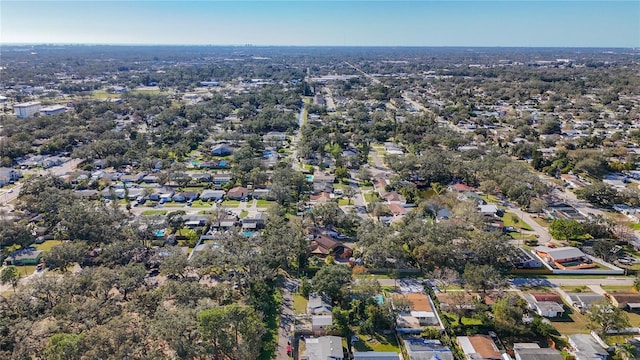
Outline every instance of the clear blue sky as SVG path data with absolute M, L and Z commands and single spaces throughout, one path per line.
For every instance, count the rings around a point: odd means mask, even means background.
M 640 47 L 640 1 L 520 1 L 431 1 L 427 0 L 401 1 L 267 1 L 108 1 L 58 1 L 0 0 L 0 43 L 105 43 L 128 44 L 299 45 L 424 46 L 519 46 Z

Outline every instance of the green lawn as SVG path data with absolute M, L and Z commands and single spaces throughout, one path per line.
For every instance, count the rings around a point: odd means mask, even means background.
M 636 230 L 640 230 L 640 223 L 628 223 L 628 226 L 633 229 Z
M 589 322 L 586 316 L 582 314 L 577 311 L 570 310 L 570 314 L 566 312 L 564 314 L 561 318 L 555 319 L 551 319 L 551 325 L 563 335 L 568 335 L 582 333 L 589 333 Z M 565 306 L 565 310 L 567 310 L 567 306 Z
M 465 326 L 478 326 L 482 325 L 482 320 L 474 318 L 464 317 L 463 315 L 462 320 L 462 325 Z M 452 326 L 456 326 L 458 323 L 458 316 L 452 313 L 445 312 L 443 314 L 447 319 L 451 325 Z
M 342 206 L 351 205 L 349 202 L 349 199 L 345 198 L 339 198 L 338 201 L 338 205 Z
M 516 215 L 512 213 L 511 213 L 506 212 L 502 218 L 505 227 L 507 226 L 511 226 L 522 230 L 533 231 L 533 230 L 529 225 Z
M 533 217 L 534 221 L 540 225 L 541 226 L 545 227 L 549 227 L 550 223 L 549 221 L 544 218 L 538 217 Z
M 22 266 L 16 266 L 17 269 L 20 277 L 28 276 L 29 275 L 33 274 L 36 270 L 36 265 L 24 265 Z
M 275 206 L 277 203 L 274 201 L 272 201 L 260 199 L 256 201 L 256 206 L 261 208 Z
M 390 334 L 388 335 L 377 334 L 371 335 L 365 335 L 357 334 L 360 340 L 353 343 L 353 347 L 354 351 L 366 351 L 389 352 L 401 352 L 399 347 L 395 335 Z
M 191 207 L 196 208 L 211 208 L 213 203 L 209 202 L 205 202 L 201 200 L 195 200 L 197 201 L 193 201 Z
M 248 211 L 246 210 L 242 210 L 239 216 L 240 219 L 242 219 L 248 216 Z
M 488 194 L 484 194 L 486 195 L 481 195 L 481 197 L 485 202 L 490 203 L 496 203 L 500 202 L 500 198 L 499 200 L 496 196 Z
M 608 292 L 632 292 L 634 291 L 632 286 L 608 286 L 604 285 L 603 284 L 602 289 Z
M 40 244 L 34 244 L 33 246 L 37 249 L 43 251 L 49 251 L 55 246 L 62 244 L 63 242 L 59 240 L 48 240 Z
M 366 202 L 371 202 L 375 200 L 380 200 L 380 196 L 376 193 L 367 193 L 363 194 L 363 195 Z
M 145 216 L 158 215 L 166 215 L 167 211 L 168 210 L 147 210 L 141 213 Z
M 302 296 L 302 295 L 298 294 L 294 294 L 293 297 L 293 303 L 294 313 L 297 314 L 305 314 L 306 312 L 306 307 L 308 302 L 309 301 Z
M 221 206 L 223 207 L 232 208 L 236 208 L 240 205 L 240 201 L 236 200 L 226 200 L 222 202 Z

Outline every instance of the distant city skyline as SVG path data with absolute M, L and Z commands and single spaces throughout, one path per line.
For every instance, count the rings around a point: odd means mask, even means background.
M 143 44 L 192 45 L 230 45 L 371 46 L 490 46 L 513 47 L 640 47 L 640 1 L 413 1 L 267 1 L 64 1 L 23 1 L 1 0 L 0 5 L 0 43 L 37 43 Z

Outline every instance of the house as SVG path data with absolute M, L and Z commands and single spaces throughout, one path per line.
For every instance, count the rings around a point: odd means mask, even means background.
M 220 157 L 228 156 L 233 154 L 233 150 L 229 145 L 225 144 L 219 144 L 215 146 L 214 146 L 212 150 L 211 151 L 211 155 L 214 156 L 222 156 Z
M 563 358 L 561 354 L 558 350 L 551 348 L 540 348 L 539 344 L 533 343 L 514 343 L 513 347 L 516 360 L 562 360 Z
M 346 359 L 342 345 L 342 338 L 335 336 L 322 336 L 324 337 L 310 338 L 305 338 L 305 352 L 301 355 L 300 360 L 342 360 Z
M 28 247 L 12 252 L 5 260 L 5 265 L 21 266 L 26 265 L 37 265 L 40 261 L 43 255 L 43 251 L 37 249 L 33 247 Z
M 331 253 L 335 259 L 341 259 L 345 260 L 350 258 L 353 253 L 352 249 L 346 246 L 342 243 L 329 237 L 321 235 L 311 241 L 309 248 L 310 253 L 321 257 L 325 257 Z
M 263 140 L 264 142 L 275 141 L 286 141 L 287 139 L 287 134 L 283 132 L 271 131 L 264 135 L 263 136 Z
M 227 197 L 232 200 L 240 200 L 247 199 L 249 195 L 249 191 L 247 188 L 239 186 L 240 187 L 235 187 L 227 191 Z
M 422 326 L 428 326 L 439 325 L 440 323 L 433 306 L 430 298 L 425 293 L 409 293 L 396 295 L 395 298 L 407 300 L 408 306 L 398 309 L 399 313 L 396 322 L 396 331 L 404 333 L 418 333 L 422 332 Z
M 186 192 L 182 192 L 178 193 L 173 196 L 173 201 L 178 202 L 182 202 L 193 201 L 197 199 L 198 199 L 199 195 L 197 192 L 188 191 Z
M 222 186 L 232 181 L 232 174 L 221 173 L 217 173 L 219 174 L 215 174 L 212 176 L 212 180 L 217 189 L 218 189 Z
M 574 334 L 568 336 L 568 342 L 572 349 L 575 360 L 606 360 L 608 357 L 608 351 L 600 345 L 591 335 L 585 334 Z
M 235 215 L 228 215 L 221 217 L 217 217 L 213 219 L 212 220 L 211 226 L 214 228 L 221 229 L 227 229 L 231 228 L 235 226 L 238 220 L 237 216 Z
M 262 213 L 256 213 L 255 215 L 246 217 L 242 220 L 242 228 L 245 229 L 260 229 L 264 227 L 265 225 L 266 218 L 266 214 Z
M 640 293 L 632 293 L 612 292 L 605 295 L 611 300 L 612 304 L 620 308 L 623 308 L 632 311 L 640 310 Z
M 407 213 L 407 209 L 402 206 L 402 205 L 395 203 L 391 203 L 387 205 L 389 209 L 394 216 L 403 216 Z
M 311 318 L 312 329 L 312 333 L 316 336 L 325 335 L 327 328 L 331 326 L 333 318 L 331 313 L 327 315 L 312 315 Z
M 270 189 L 254 189 L 252 193 L 252 198 L 257 199 L 269 200 L 273 200 L 274 198 Z
M 592 304 L 600 302 L 606 298 L 603 295 L 591 292 L 583 292 L 581 293 L 568 293 L 566 294 L 569 298 L 571 302 L 571 305 L 577 308 L 583 313 L 587 311 Z
M 197 182 L 212 182 L 213 180 L 213 178 L 211 174 L 209 173 L 191 173 L 190 175 L 193 180 Z
M 312 184 L 313 191 L 315 194 L 325 191 L 323 192 L 333 193 L 333 185 L 335 181 L 335 176 L 327 173 L 317 172 L 313 175 L 313 186 Z
M 353 351 L 353 359 L 356 360 L 399 360 L 399 354 L 395 352 L 383 352 L 369 351 L 361 352 Z
M 531 293 L 529 294 L 525 294 L 524 297 L 528 304 L 530 309 L 535 311 L 538 315 L 549 318 L 561 317 L 564 312 L 564 308 L 562 300 L 559 295 L 555 294 L 545 293 Z
M 215 201 L 223 199 L 225 195 L 225 191 L 223 190 L 214 190 L 206 189 L 208 190 L 203 190 L 203 191 L 200 196 L 201 201 Z
M 458 336 L 456 339 L 464 354 L 466 359 L 471 360 L 502 360 L 502 355 L 492 339 L 486 335 L 474 335 L 472 336 Z
M 460 193 L 468 192 L 472 192 L 475 191 L 475 188 L 469 186 L 461 183 L 456 183 L 451 186 L 452 190 L 453 190 Z
M 478 206 L 478 208 L 480 213 L 485 216 L 495 216 L 498 212 L 499 211 L 498 207 L 494 204 L 486 204 L 482 205 L 482 204 Z
M 459 307 L 459 308 L 467 310 L 474 310 L 476 307 L 476 303 L 479 299 L 477 294 L 474 294 L 466 292 L 444 293 L 440 292 L 435 294 L 440 304 L 440 308 L 444 311 L 451 311 Z
M 579 249 L 574 247 L 551 248 L 546 246 L 536 246 L 534 249 L 539 256 L 557 267 L 561 269 L 569 269 L 593 267 L 597 266 Z
M 322 191 L 324 192 L 321 192 L 316 195 L 310 195 L 309 199 L 311 204 L 315 205 L 316 204 L 324 204 L 330 201 L 332 197 L 332 194 Z
M 0 167 L 0 186 L 4 186 L 8 184 L 12 183 L 18 180 L 23 176 L 20 172 L 10 168 L 4 167 Z
M 329 299 L 322 295 L 317 293 L 310 293 L 308 301 L 306 311 L 307 315 L 322 315 L 331 314 L 333 309 L 330 303 Z
M 447 360 L 454 360 L 454 357 L 450 349 L 446 346 L 442 344 L 440 340 L 422 339 L 407 339 L 403 341 L 409 358 L 408 360 L 430 360 L 434 359 Z

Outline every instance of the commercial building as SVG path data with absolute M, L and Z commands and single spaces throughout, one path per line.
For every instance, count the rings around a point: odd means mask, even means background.
M 62 105 L 51 105 L 53 106 L 46 107 L 39 110 L 41 114 L 46 115 L 56 115 L 62 113 L 66 111 L 66 107 Z
M 19 118 L 27 118 L 32 116 L 39 112 L 42 103 L 33 101 L 34 102 L 27 102 L 14 105 L 14 109 L 15 115 Z

